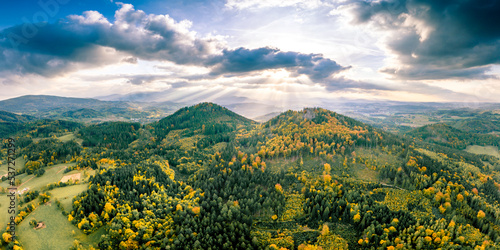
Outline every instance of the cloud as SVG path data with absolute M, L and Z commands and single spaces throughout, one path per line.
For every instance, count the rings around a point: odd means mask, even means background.
M 34 24 L 28 23 L 16 26 L 0 31 L 0 71 L 7 71 L 22 74 L 32 73 L 50 77 L 59 74 L 72 70 L 77 66 L 96 66 L 120 62 L 122 60 L 133 63 L 135 59 L 172 61 L 178 64 L 199 64 L 201 59 L 215 53 L 219 44 L 216 40 L 209 38 L 197 38 L 195 32 L 189 30 L 191 23 L 187 21 L 177 22 L 167 15 L 148 15 L 140 10 L 135 10 L 131 4 L 121 4 L 120 9 L 116 11 L 114 24 L 110 22 L 99 13 L 95 11 L 87 11 L 80 15 L 71 15 L 66 19 L 53 24 L 41 23 Z
M 129 83 L 133 84 L 134 85 L 141 85 L 145 84 L 150 83 L 158 79 L 164 78 L 164 76 L 154 75 L 134 75 L 132 76 L 128 76 L 127 78 Z
M 220 38 L 209 37 L 200 37 L 191 29 L 191 22 L 186 20 L 178 22 L 167 15 L 147 14 L 129 4 L 119 4 L 120 8 L 115 13 L 115 21 L 111 22 L 101 14 L 95 11 L 87 11 L 80 15 L 72 15 L 56 23 L 23 24 L 0 31 L 0 71 L 6 71 L 17 74 L 34 74 L 51 77 L 83 68 L 119 63 L 137 64 L 137 60 L 154 61 L 167 61 L 180 65 L 201 66 L 212 72 L 204 77 L 211 78 L 222 75 L 226 76 L 283 68 L 296 76 L 307 75 L 311 80 L 320 81 L 348 68 L 318 54 L 305 54 L 291 51 L 286 52 L 266 47 L 254 49 L 241 48 L 229 49 Z M 130 83 L 137 85 L 153 81 L 155 77 L 129 79 Z M 33 34 L 26 34 L 27 26 L 33 27 Z M 12 37 L 21 38 L 13 41 Z
M 489 77 L 485 73 L 491 65 L 500 63 L 500 27 L 497 23 L 500 23 L 500 2 L 493 0 L 435 1 L 431 0 L 396 0 L 366 1 L 351 3 L 354 24 L 370 24 L 379 29 L 388 31 L 386 43 L 391 52 L 397 56 L 398 64 L 386 68 L 381 71 L 402 79 L 440 79 L 445 78 L 468 79 L 481 79 Z
M 124 62 L 132 64 L 136 64 L 138 63 L 138 59 L 135 57 L 126 57 L 128 58 L 124 58 L 123 57 L 122 62 Z
M 261 8 L 284 7 L 295 7 L 305 9 L 312 9 L 320 7 L 328 4 L 328 1 L 316 0 L 285 0 L 287 1 L 279 0 L 268 0 L 264 1 L 260 0 L 228 0 L 226 3 L 226 7 L 233 9 L 254 9 Z
M 278 49 L 265 47 L 265 48 L 252 49 L 240 48 L 233 50 L 224 50 L 222 54 L 214 57 L 207 64 L 213 66 L 212 74 L 216 75 L 228 73 L 240 73 L 271 69 L 284 68 L 296 75 L 303 74 L 314 80 L 321 80 L 341 71 L 350 68 L 341 66 L 331 59 L 325 58 L 321 55 L 317 54 L 306 54 L 295 52 L 283 52 Z

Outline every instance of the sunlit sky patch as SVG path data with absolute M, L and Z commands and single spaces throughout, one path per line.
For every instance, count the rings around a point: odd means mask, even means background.
M 5 1 L 0 11 L 0 100 L 30 94 L 40 94 L 79 97 L 97 97 L 109 100 L 131 98 L 139 93 L 148 96 L 149 101 L 167 101 L 191 103 L 209 101 L 221 103 L 258 102 L 282 107 L 321 106 L 324 100 L 346 100 L 353 99 L 437 102 L 498 102 L 500 94 L 500 16 L 500 1 L 460 1 L 438 4 L 431 0 L 397 0 L 381 1 L 359 0 L 321 0 L 259 1 L 255 0 L 177 1 L 146 0 L 117 2 L 106 0 L 75 1 L 71 0 L 43 0 L 39 1 Z

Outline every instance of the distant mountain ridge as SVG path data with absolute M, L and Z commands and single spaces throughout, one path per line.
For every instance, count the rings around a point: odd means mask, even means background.
M 421 141 L 425 142 L 432 143 L 457 149 L 464 149 L 470 145 L 493 146 L 500 146 L 500 140 L 498 136 L 494 135 L 480 134 L 472 132 L 464 131 L 451 126 L 445 123 L 435 123 L 437 124 L 426 125 L 415 129 L 405 134 L 407 135 Z
M 26 113 L 41 112 L 53 110 L 68 110 L 86 108 L 100 109 L 113 107 L 118 108 L 123 105 L 122 103 L 101 101 L 96 99 L 88 98 L 81 98 L 65 97 L 45 95 L 27 95 L 1 101 L 0 102 L 0 110 L 4 110 L 9 112 Z
M 17 113 L 31 115 L 39 118 L 62 119 L 68 119 L 78 121 L 83 121 L 96 120 L 97 122 L 109 120 L 134 121 L 141 121 L 145 123 L 156 121 L 173 113 L 183 107 L 189 106 L 189 104 L 169 101 L 155 102 L 162 93 L 156 93 L 152 99 L 152 94 L 142 93 L 138 93 L 127 98 L 124 98 L 127 96 L 115 95 L 105 97 L 89 98 L 62 97 L 58 96 L 42 95 L 27 95 L 0 101 L 0 110 Z M 246 102 L 246 99 L 235 98 L 237 102 L 233 103 L 229 103 L 222 99 L 217 103 L 232 111 L 249 118 L 253 118 L 275 112 L 281 112 L 284 108 L 266 104 Z
M 28 95 L 0 101 L 0 110 L 34 116 L 38 118 L 61 119 L 65 119 L 82 122 L 99 122 L 112 120 L 121 121 L 139 121 L 143 123 L 153 122 L 175 111 L 183 105 L 172 103 L 146 103 L 118 101 L 103 101 L 91 98 L 82 98 L 66 97 L 43 95 Z

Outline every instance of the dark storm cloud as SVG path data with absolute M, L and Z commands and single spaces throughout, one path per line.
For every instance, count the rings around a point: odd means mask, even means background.
M 133 9 L 133 6 L 124 4 L 115 14 L 115 22 L 111 23 L 99 13 L 94 11 L 87 11 L 81 16 L 70 16 L 65 20 L 52 24 L 40 23 L 19 25 L 0 31 L 0 70 L 11 71 L 21 74 L 32 73 L 47 76 L 53 76 L 72 69 L 75 63 L 99 66 L 100 65 L 124 61 L 134 63 L 137 59 L 152 60 L 165 60 L 174 62 L 178 64 L 198 64 L 200 60 L 212 53 L 211 48 L 217 47 L 217 43 L 209 39 L 203 39 L 195 38 L 194 34 L 188 30 L 190 24 L 186 22 L 177 22 L 168 16 L 164 15 L 147 15 L 142 11 Z M 102 52 L 104 48 L 111 49 L 108 54 Z
M 135 63 L 139 60 L 150 60 L 169 61 L 181 65 L 195 65 L 209 68 L 212 74 L 206 75 L 207 79 L 223 75 L 228 76 L 271 69 L 283 68 L 295 75 L 307 75 L 313 80 L 323 80 L 340 71 L 348 68 L 318 54 L 304 54 L 296 52 L 286 52 L 270 48 L 246 49 L 227 49 L 220 41 L 210 38 L 200 38 L 189 29 L 191 24 L 187 21 L 178 22 L 167 15 L 149 15 L 140 10 L 135 10 L 132 5 L 120 4 L 120 9 L 116 11 L 113 24 L 96 11 L 88 11 L 80 15 L 72 15 L 56 23 L 23 24 L 0 31 L 0 70 L 16 74 L 35 74 L 50 77 L 86 67 L 93 67 L 116 63 Z M 129 80 L 133 84 L 144 84 L 152 80 L 143 77 Z
M 124 62 L 132 64 L 137 64 L 138 60 L 136 57 L 129 57 L 122 59 L 122 62 Z
M 304 54 L 296 52 L 284 52 L 277 49 L 268 47 L 264 48 L 253 49 L 239 48 L 235 50 L 224 50 L 222 54 L 209 60 L 208 64 L 214 65 L 213 74 L 237 73 L 248 72 L 270 69 L 286 68 L 289 71 L 297 75 L 304 74 L 315 80 L 325 79 L 331 75 L 350 67 L 344 67 L 329 59 L 317 54 Z
M 491 65 L 500 63 L 500 1 L 489 0 L 438 1 L 432 0 L 392 0 L 388 1 L 364 1 L 354 3 L 355 23 L 371 23 L 380 28 L 394 31 L 388 41 L 389 48 L 397 55 L 402 67 L 384 69 L 383 71 L 393 74 L 397 77 L 411 79 L 471 78 L 484 78 L 489 77 L 485 73 Z

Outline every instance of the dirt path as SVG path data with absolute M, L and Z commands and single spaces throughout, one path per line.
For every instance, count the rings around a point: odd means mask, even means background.
M 34 175 L 33 177 L 32 177 L 23 183 L 19 185 L 18 189 L 25 184 L 35 177 Z
M 407 190 L 393 185 L 382 183 L 380 183 L 381 185 L 389 187 L 396 188 L 402 190 Z
M 64 166 L 63 168 L 56 173 L 57 174 L 66 169 L 67 167 L 68 166 Z

